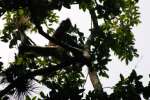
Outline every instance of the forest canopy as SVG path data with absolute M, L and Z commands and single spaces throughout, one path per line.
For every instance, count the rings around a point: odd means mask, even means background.
M 20 100 L 37 100 L 85 100 L 139 100 L 143 97 L 147 100 L 150 96 L 150 84 L 147 86 L 143 86 L 141 79 L 142 79 L 142 75 L 138 75 L 134 69 L 129 76 L 125 77 L 120 73 L 120 81 L 112 88 L 113 92 L 109 94 L 103 89 L 103 85 L 98 77 L 105 77 L 109 78 L 107 73 L 110 69 L 106 65 L 112 60 L 110 57 L 112 51 L 121 61 L 125 61 L 127 65 L 134 57 L 138 57 L 137 49 L 134 47 L 135 41 L 134 35 L 132 31 L 132 28 L 140 23 L 139 16 L 140 18 L 139 7 L 137 6 L 138 0 L 0 0 L 0 14 L 1 18 L 5 21 L 3 30 L 1 30 L 0 39 L 3 42 L 8 43 L 10 49 L 15 48 L 19 52 L 15 54 L 14 61 L 7 66 L 3 66 L 3 62 L 0 62 L 0 74 L 1 78 L 0 83 L 2 85 L 6 85 L 6 87 L 0 91 L 0 96 L 2 100 L 6 100 L 9 99 L 9 96 L 13 95 Z M 61 12 L 63 7 L 71 10 L 72 5 L 77 5 L 78 9 L 89 13 L 91 18 L 91 26 L 89 30 L 90 34 L 88 38 L 84 38 L 87 34 L 80 31 L 80 27 L 75 24 L 71 24 L 73 19 L 68 18 L 61 21 L 60 25 L 54 30 L 53 25 L 59 22 L 59 17 L 55 11 Z M 90 90 L 88 94 L 84 94 L 85 89 L 84 86 L 86 79 L 82 71 L 83 66 L 87 67 L 89 76 L 94 89 L 95 90 Z M 28 34 L 40 34 L 50 42 L 46 46 L 42 47 L 36 44 Z M 41 84 L 49 89 L 49 93 L 45 95 L 44 91 L 39 92 L 40 97 L 34 96 L 29 94 L 36 89 L 34 83 L 36 82 L 37 84 Z

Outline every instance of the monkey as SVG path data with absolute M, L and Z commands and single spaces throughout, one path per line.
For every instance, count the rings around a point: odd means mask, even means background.
M 55 36 L 53 37 L 59 39 L 63 38 L 63 36 L 67 33 L 65 32 L 69 31 L 70 27 L 72 27 L 72 26 L 71 22 L 69 18 L 67 18 L 67 19 L 62 21 L 60 25 L 55 32 L 53 36 Z
M 61 60 L 64 60 L 65 56 L 67 58 L 69 58 L 69 56 L 65 49 L 58 45 L 57 45 L 51 41 L 50 40 L 48 46 L 44 47 L 36 46 L 20 46 L 19 49 L 19 54 L 25 54 L 31 56 L 48 56 L 46 57 L 51 56 L 55 56 L 53 57 L 57 58 Z M 59 41 L 63 41 L 62 40 L 72 26 L 71 22 L 69 18 L 66 18 L 68 19 L 62 21 L 59 26 L 54 33 L 52 37 L 59 40 Z
M 61 39 L 62 41 L 65 36 L 67 32 L 67 30 L 68 32 L 70 28 L 73 27 L 69 18 L 67 18 L 67 19 L 62 21 L 59 26 L 54 33 L 52 37 L 61 41 Z M 56 45 L 50 41 L 49 42 L 49 46 L 58 46 Z

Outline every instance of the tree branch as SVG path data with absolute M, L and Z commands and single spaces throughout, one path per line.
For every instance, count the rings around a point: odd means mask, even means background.
M 91 63 L 89 67 L 88 65 L 90 79 L 95 91 L 97 91 L 101 94 L 103 90 L 102 85 L 97 74 L 97 71 L 91 68 L 92 66 L 92 65 Z M 100 31 L 100 27 L 99 27 L 97 19 L 96 14 L 94 10 L 95 9 L 89 9 L 89 10 L 92 20 L 94 28 L 94 32 L 99 32 Z M 91 33 L 91 34 L 88 39 L 85 45 L 85 47 L 89 49 L 90 52 L 91 41 L 94 37 L 94 34 L 96 33 Z
M 63 54 L 64 49 L 59 46 L 55 47 L 51 47 L 47 46 L 48 47 L 34 46 L 20 46 L 19 49 L 19 54 L 23 54 L 27 55 L 31 56 L 29 55 L 38 56 L 53 56 L 57 58 L 57 57 L 61 55 L 58 54 Z

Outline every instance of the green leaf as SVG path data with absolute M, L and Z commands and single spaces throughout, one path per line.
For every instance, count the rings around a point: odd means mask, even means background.
M 79 4 L 79 8 L 81 9 L 85 12 L 87 8 L 87 4 L 83 2 Z
M 24 10 L 20 8 L 18 11 L 19 16 L 25 15 L 24 14 Z
M 26 100 L 33 100 L 28 96 L 26 96 Z
M 44 98 L 45 98 L 45 94 L 42 92 L 40 92 L 40 96 Z
M 71 8 L 70 4 L 66 3 L 64 4 L 63 5 L 63 6 L 69 9 Z
M 9 48 L 13 48 L 13 46 L 17 44 L 17 40 L 15 39 L 13 39 L 10 41 Z
M 32 100 L 36 100 L 36 96 L 35 95 L 32 99 Z
M 109 78 L 108 74 L 105 72 L 100 72 L 99 75 L 104 77 Z
M 124 81 L 124 77 L 121 73 L 120 76 L 121 81 Z

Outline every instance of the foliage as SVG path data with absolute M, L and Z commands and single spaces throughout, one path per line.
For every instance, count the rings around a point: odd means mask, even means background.
M 94 87 L 94 90 L 89 92 L 83 99 L 85 89 L 83 88 L 86 81 L 82 71 L 82 66 L 86 65 L 89 71 L 88 75 L 89 74 L 95 71 L 102 77 L 109 77 L 106 72 L 110 69 L 106 67 L 110 60 L 110 52 L 113 51 L 118 57 L 121 61 L 124 60 L 128 64 L 133 58 L 138 56 L 137 51 L 134 47 L 134 36 L 132 32 L 132 27 L 140 23 L 139 18 L 139 13 L 137 4 L 139 0 L 0 0 L 0 16 L 3 16 L 3 20 L 5 20 L 4 28 L 1 32 L 0 37 L 1 41 L 9 43 L 9 48 L 15 48 L 20 52 L 15 56 L 15 60 L 8 65 L 10 66 L 5 67 L 1 61 L 0 64 L 0 72 L 2 77 L 1 84 L 9 84 L 5 89 L 0 92 L 0 96 L 2 96 L 2 99 L 8 98 L 7 95 L 15 95 L 23 99 L 25 95 L 27 100 L 42 100 L 36 96 L 30 97 L 30 92 L 34 91 L 34 82 L 39 83 L 46 87 L 51 91 L 46 95 L 43 90 L 39 94 L 43 100 L 82 100 L 80 99 L 92 100 L 141 100 L 141 94 L 145 99 L 149 99 L 150 95 L 150 84 L 144 87 L 140 80 L 142 76 L 137 74 L 134 69 L 127 79 L 121 74 L 120 76 L 121 80 L 115 85 L 113 89 L 113 93 L 109 95 L 104 91 Z M 58 22 L 59 18 L 54 10 L 61 11 L 63 7 L 71 9 L 71 5 L 78 5 L 79 9 L 85 11 L 89 11 L 93 24 L 90 29 L 89 29 L 91 33 L 89 37 L 86 42 L 85 33 L 80 31 L 76 25 L 70 25 L 63 29 L 70 28 L 66 30 L 66 34 L 60 39 L 48 36 L 56 32 L 51 25 Z M 53 43 L 61 47 L 57 49 L 49 49 L 52 50 L 56 50 L 45 56 L 40 56 L 36 53 L 32 54 L 31 50 L 37 50 L 40 54 L 45 51 L 33 49 L 34 47 L 38 47 L 27 34 L 31 34 L 38 33 L 40 34 Z M 43 31 L 43 27 L 47 28 L 46 32 Z M 42 78 L 37 78 L 36 76 L 40 76 Z M 60 30 L 62 33 L 65 31 Z M 42 50 L 48 50 L 43 48 Z M 25 54 L 26 51 L 30 51 Z

